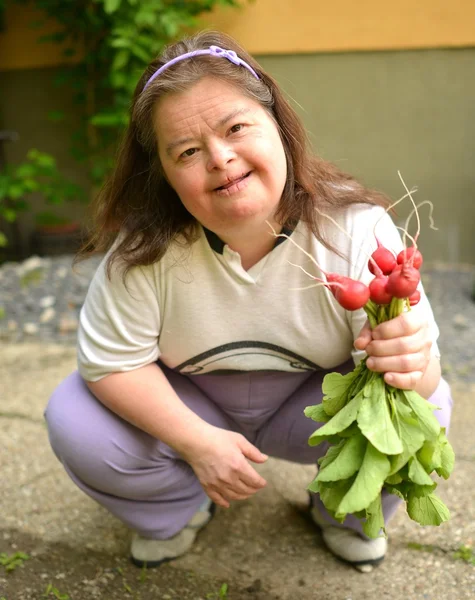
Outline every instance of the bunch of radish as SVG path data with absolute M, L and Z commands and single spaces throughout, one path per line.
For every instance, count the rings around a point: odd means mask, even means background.
M 420 293 L 417 288 L 420 282 L 420 274 L 419 269 L 423 263 L 422 255 L 415 245 L 401 251 L 397 256 L 382 245 L 376 237 L 377 247 L 368 261 L 368 267 L 371 273 L 375 276 L 368 286 L 361 282 L 347 277 L 325 272 L 326 281 L 320 280 L 324 285 L 330 289 L 340 305 L 347 310 L 353 311 L 364 307 L 373 325 L 375 316 L 379 315 L 378 323 L 391 318 L 401 313 L 405 305 L 414 306 L 420 301 Z
M 384 374 L 369 371 L 364 358 L 352 372 L 345 375 L 334 373 L 326 375 L 323 382 L 323 403 L 305 408 L 305 415 L 319 423 L 319 428 L 308 438 L 311 446 L 326 442 L 330 444 L 327 454 L 319 461 L 319 471 L 309 490 L 318 494 L 330 515 L 342 522 L 350 514 L 362 519 L 363 531 L 370 537 L 378 537 L 385 528 L 381 499 L 383 489 L 405 500 L 409 516 L 421 525 L 439 525 L 450 518 L 448 509 L 434 493 L 436 485 L 431 476 L 434 472 L 447 479 L 453 467 L 454 453 L 433 412 L 436 408 L 414 391 L 401 390 L 388 385 L 384 380 Z M 369 258 L 368 267 L 375 278 L 367 285 L 353 279 L 322 271 L 326 280 L 313 277 L 330 290 L 340 305 L 350 311 L 364 309 L 373 328 L 383 322 L 396 317 L 419 302 L 420 267 L 422 263 L 422 255 L 415 244 L 396 255 L 388 249 L 376 238 L 377 248 Z

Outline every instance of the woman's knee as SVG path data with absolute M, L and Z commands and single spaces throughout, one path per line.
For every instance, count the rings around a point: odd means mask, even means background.
M 77 370 L 64 380 L 54 391 L 50 398 L 45 411 L 45 417 L 47 425 L 50 443 L 59 460 L 79 477 L 83 477 L 85 472 L 97 471 L 114 450 L 113 442 L 114 434 L 114 422 L 119 422 L 119 418 L 98 401 L 90 391 Z
M 84 429 L 86 425 L 87 416 L 78 408 L 78 404 L 81 404 L 81 396 L 87 401 L 87 396 L 91 394 L 88 389 L 85 383 L 77 371 L 75 371 L 59 384 L 52 394 L 46 407 L 44 414 L 48 430 L 49 437 L 52 448 L 59 457 L 68 446 L 72 445 L 77 446 L 77 440 L 85 435 Z

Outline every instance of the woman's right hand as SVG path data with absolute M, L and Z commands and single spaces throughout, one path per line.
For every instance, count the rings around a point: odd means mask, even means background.
M 185 455 L 184 459 L 190 464 L 209 498 L 218 505 L 229 509 L 231 500 L 243 500 L 254 494 L 265 486 L 266 482 L 249 463 L 248 460 L 258 463 L 264 463 L 268 457 L 262 453 L 241 434 L 211 426 L 212 430 L 205 433 L 201 438 L 201 442 Z

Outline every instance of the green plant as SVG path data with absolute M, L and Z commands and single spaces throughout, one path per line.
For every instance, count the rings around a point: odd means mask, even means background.
M 66 593 L 62 593 L 55 587 L 50 583 L 49 583 L 45 591 L 41 597 L 45 599 L 54 598 L 58 600 L 70 600 L 70 596 Z
M 223 583 L 220 588 L 219 592 L 214 592 L 208 593 L 206 597 L 207 599 L 208 600 L 227 600 L 228 596 L 228 585 L 227 583 Z
M 455 559 L 459 559 L 470 564 L 475 565 L 475 552 L 472 546 L 466 545 L 462 545 L 454 552 L 453 556 Z
M 60 43 L 65 57 L 73 57 L 78 59 L 57 74 L 56 83 L 70 87 L 76 105 L 75 116 L 82 116 L 81 128 L 73 134 L 71 150 L 74 157 L 88 165 L 92 185 L 100 185 L 111 166 L 113 153 L 117 140 L 128 121 L 128 109 L 133 91 L 141 73 L 149 61 L 160 52 L 165 45 L 186 31 L 196 26 L 198 16 L 213 9 L 217 5 L 239 6 L 238 0 L 93 0 L 33 0 L 33 4 L 48 17 L 57 21 L 59 28 L 56 33 L 40 37 L 38 41 Z M 55 122 L 63 119 L 65 115 L 53 107 L 49 115 Z M 19 4 L 26 4 L 32 0 L 9 0 Z M 34 25 L 40 28 L 41 22 Z
M 31 149 L 22 163 L 18 165 L 7 165 L 4 171 L 0 172 L 0 217 L 10 224 L 16 221 L 19 215 L 30 208 L 28 199 L 33 193 L 40 194 L 48 205 L 57 206 L 70 201 L 82 201 L 86 199 L 84 188 L 72 182 L 61 173 L 53 156 L 39 151 L 35 149 Z M 0 247 L 6 246 L 8 242 L 5 234 L 0 231 Z M 44 213 L 38 216 L 38 222 L 45 222 L 48 213 Z M 51 214 L 49 218 L 49 222 L 60 219 L 57 215 Z
M 30 556 L 23 552 L 19 551 L 9 555 L 5 553 L 0 553 L 0 565 L 4 566 L 5 571 L 9 572 L 13 571 L 18 567 L 22 565 L 24 561 L 29 560 Z

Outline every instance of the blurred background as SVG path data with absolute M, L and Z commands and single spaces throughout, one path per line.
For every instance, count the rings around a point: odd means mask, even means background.
M 475 264 L 473 229 L 475 218 L 475 6 L 474 0 L 400 0 L 396 2 L 337 0 L 255 0 L 251 2 L 228 0 L 0 0 L 0 260 L 21 260 L 34 253 L 40 256 L 74 252 L 86 220 L 86 205 L 107 174 L 121 132 L 126 123 L 129 98 L 146 63 L 168 42 L 192 29 L 217 28 L 235 36 L 279 82 L 304 120 L 314 151 L 360 178 L 367 185 L 384 191 L 395 200 L 404 194 L 398 170 L 409 188 L 417 187 L 416 202 L 432 201 L 437 232 L 430 230 L 427 205 L 421 209 L 422 229 L 420 244 L 427 261 Z M 398 207 L 397 222 L 401 225 L 411 208 L 407 199 Z

